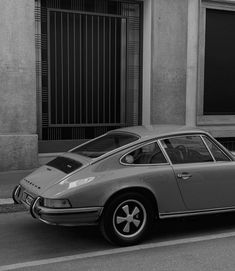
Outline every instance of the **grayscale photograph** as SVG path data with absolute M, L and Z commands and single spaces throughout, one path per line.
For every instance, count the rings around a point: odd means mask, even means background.
M 235 271 L 235 34 L 235 0 L 0 0 L 0 245 L 0 271 L 158 271 Z

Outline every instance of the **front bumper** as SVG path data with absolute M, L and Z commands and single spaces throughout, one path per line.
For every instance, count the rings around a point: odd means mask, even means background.
M 30 204 L 23 195 L 25 193 L 19 185 L 14 191 L 13 196 L 14 201 L 18 203 L 23 203 L 30 212 L 33 217 L 38 219 L 43 222 L 53 225 L 73 226 L 86 225 L 97 225 L 103 210 L 103 207 L 97 207 L 75 208 L 58 209 L 52 208 L 48 208 L 41 206 L 41 197 L 37 197 L 30 195 L 33 197 L 33 201 Z

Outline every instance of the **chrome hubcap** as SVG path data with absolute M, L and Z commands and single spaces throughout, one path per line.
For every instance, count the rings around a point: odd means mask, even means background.
M 117 233 L 123 237 L 127 238 L 134 237 L 140 233 L 144 227 L 146 223 L 146 212 L 144 206 L 139 202 L 135 200 L 127 200 L 119 205 L 116 209 L 113 218 L 113 222 L 114 228 L 116 232 Z

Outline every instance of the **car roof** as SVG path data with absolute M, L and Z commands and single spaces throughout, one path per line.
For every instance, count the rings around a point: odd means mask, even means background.
M 188 133 L 192 134 L 193 133 L 204 133 L 208 134 L 206 131 L 199 129 L 195 127 L 192 127 L 180 125 L 145 125 L 141 126 L 135 126 L 122 128 L 111 131 L 110 132 L 110 133 L 117 132 L 123 132 L 130 133 L 138 135 L 142 139 L 149 139 L 157 137 L 168 136 Z

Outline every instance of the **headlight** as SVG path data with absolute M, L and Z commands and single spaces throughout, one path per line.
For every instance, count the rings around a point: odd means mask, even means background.
M 68 199 L 50 199 L 44 198 L 43 201 L 43 206 L 49 208 L 71 208 L 71 205 Z

